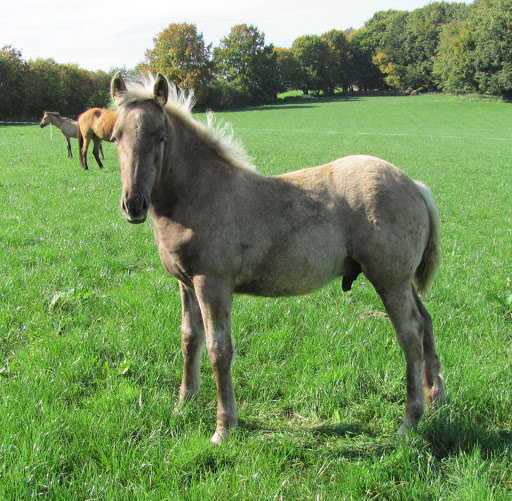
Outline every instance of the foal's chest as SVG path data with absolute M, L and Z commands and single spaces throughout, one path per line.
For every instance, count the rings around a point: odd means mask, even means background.
M 193 236 L 193 231 L 185 228 L 178 224 L 167 221 L 155 221 L 155 225 L 154 229 L 155 239 L 159 252 L 161 262 L 166 271 L 188 286 L 192 286 L 192 280 L 194 275 L 192 259 L 187 251 L 187 246 L 189 246 Z

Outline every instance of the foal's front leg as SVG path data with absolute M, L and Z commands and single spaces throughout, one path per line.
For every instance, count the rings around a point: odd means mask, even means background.
M 210 362 L 216 379 L 217 393 L 217 424 L 215 433 L 212 438 L 212 442 L 219 445 L 228 434 L 230 428 L 237 425 L 237 411 L 231 373 L 231 365 L 233 357 L 233 345 L 231 337 L 231 317 L 232 293 L 221 280 L 199 277 L 194 283 L 201 310 L 206 333 L 206 343 Z
M 198 396 L 200 384 L 200 368 L 202 349 L 204 345 L 205 333 L 200 308 L 194 291 L 179 282 L 182 307 L 181 343 L 184 362 L 183 375 L 180 391 L 180 404 L 185 400 L 189 398 L 194 398 Z

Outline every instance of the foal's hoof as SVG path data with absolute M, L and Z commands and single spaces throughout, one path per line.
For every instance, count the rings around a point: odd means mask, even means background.
M 216 445 L 221 445 L 223 438 L 218 432 L 215 432 L 215 433 L 211 439 L 211 442 Z
M 222 427 L 218 426 L 216 431 L 212 438 L 211 437 L 211 442 L 216 445 L 221 445 L 221 444 L 228 436 L 230 431 L 230 427 Z
M 401 425 L 397 432 L 397 436 L 402 437 L 404 437 L 406 434 L 410 429 L 411 428 L 408 428 L 403 425 Z

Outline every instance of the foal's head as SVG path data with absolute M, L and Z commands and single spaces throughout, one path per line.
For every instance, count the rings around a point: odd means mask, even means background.
M 47 125 L 51 123 L 50 121 L 49 114 L 51 112 L 44 111 L 44 114 L 42 118 L 40 123 L 40 127 L 43 128 Z
M 119 71 L 113 78 L 111 85 L 111 91 L 114 101 L 119 104 L 118 115 L 112 134 L 112 141 L 117 144 L 118 160 L 121 170 L 122 190 L 121 205 L 128 221 L 135 224 L 142 223 L 146 220 L 153 184 L 163 161 L 167 138 L 165 134 L 165 106 L 169 93 L 169 85 L 166 78 L 159 73 L 154 83 L 151 95 L 145 98 L 137 97 L 131 98 Z

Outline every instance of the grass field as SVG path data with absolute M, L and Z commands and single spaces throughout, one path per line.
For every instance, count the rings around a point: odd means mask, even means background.
M 203 384 L 200 399 L 175 413 L 182 367 L 179 333 L 180 309 L 177 284 L 160 265 L 150 222 L 136 227 L 126 223 L 119 207 L 120 183 L 115 148 L 105 143 L 105 170 L 99 171 L 91 155 L 89 172 L 81 171 L 77 159 L 67 160 L 65 140 L 56 129 L 51 143 L 48 130 L 33 126 L 0 127 L 0 203 L 6 210 L 0 226 L 0 500 L 199 500 L 203 499 L 368 500 L 504 500 L 512 498 L 512 177 L 512 106 L 497 102 L 464 102 L 450 96 L 310 100 L 217 114 L 231 123 L 264 175 L 323 163 L 343 155 L 362 153 L 383 157 L 433 188 L 441 216 L 443 263 L 425 303 L 431 313 L 449 399 L 449 405 L 427 413 L 417 429 L 402 440 L 395 435 L 404 413 L 405 362 L 388 319 L 367 313 L 385 311 L 377 295 L 362 275 L 347 294 L 338 281 L 310 296 L 282 299 L 237 297 L 233 309 L 233 334 L 237 345 L 233 374 L 241 425 L 220 448 L 208 443 L 215 426 L 215 382 L 205 356 L 202 371 Z

